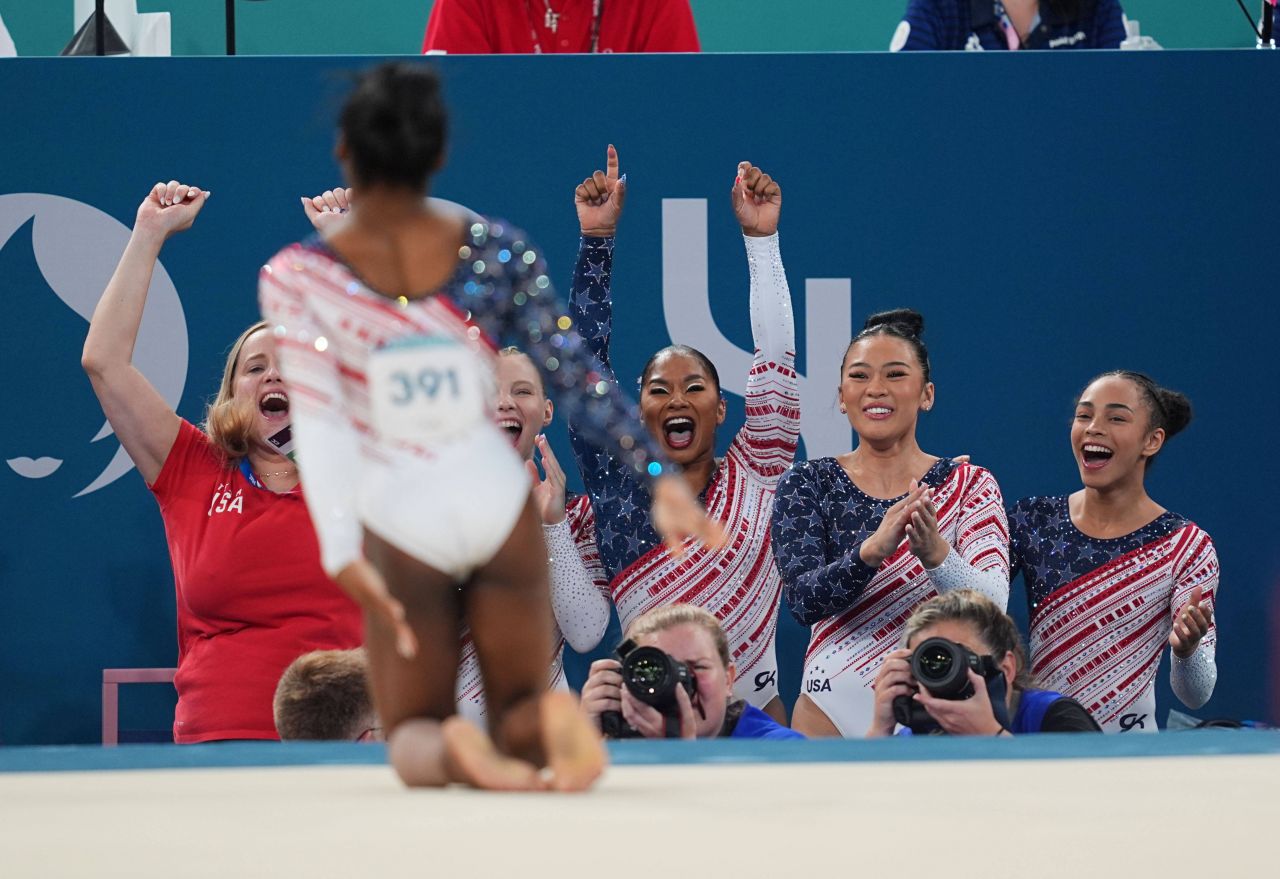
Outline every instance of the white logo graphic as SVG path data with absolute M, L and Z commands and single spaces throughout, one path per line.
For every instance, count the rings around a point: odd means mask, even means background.
M 48 286 L 66 306 L 88 322 L 130 237 L 130 229 L 109 215 L 89 205 L 71 199 L 40 193 L 0 194 L 0 250 L 15 232 L 34 217 L 32 237 L 35 260 Z M 156 263 L 132 361 L 172 408 L 176 408 L 184 387 L 188 361 L 188 339 L 183 311 L 176 289 L 163 266 Z M 53 457 L 16 457 L 5 462 L 16 474 L 33 479 L 48 477 L 64 463 Z M 74 497 L 83 496 L 110 484 L 134 466 L 123 448 L 118 448 L 104 470 Z M 97 442 L 113 433 L 106 422 L 89 442 Z
M 707 207 L 706 199 L 662 199 L 663 305 L 668 334 L 676 342 L 689 344 L 705 353 L 720 373 L 726 390 L 744 396 L 754 351 L 741 349 L 719 331 L 711 311 L 708 278 Z M 798 380 L 801 405 L 801 433 L 808 459 L 841 454 L 851 449 L 852 435 L 848 422 L 833 411 L 840 375 L 840 364 L 851 337 L 851 280 L 846 278 L 806 279 L 804 324 L 806 335 L 804 369 Z

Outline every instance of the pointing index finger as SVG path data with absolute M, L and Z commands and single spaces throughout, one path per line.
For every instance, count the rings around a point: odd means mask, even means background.
M 607 159 L 606 164 L 607 176 L 610 181 L 617 181 L 619 174 L 619 157 L 616 149 L 613 144 L 609 144 L 607 151 Z

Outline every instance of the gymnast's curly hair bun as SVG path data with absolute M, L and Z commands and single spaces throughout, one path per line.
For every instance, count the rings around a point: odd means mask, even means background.
M 898 308 L 870 315 L 865 321 L 863 330 L 869 330 L 882 326 L 892 326 L 901 330 L 904 334 L 918 338 L 922 337 L 925 325 L 924 316 L 912 308 Z
M 1187 396 L 1179 391 L 1157 386 L 1154 392 L 1164 414 L 1163 428 L 1167 439 L 1182 431 L 1190 423 L 1193 414 L 1191 402 Z

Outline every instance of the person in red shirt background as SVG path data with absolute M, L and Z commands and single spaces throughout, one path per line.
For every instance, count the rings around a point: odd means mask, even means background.
M 160 250 L 169 236 L 190 227 L 209 196 L 203 190 L 173 181 L 156 184 L 139 208 L 132 236 L 90 322 L 81 361 L 114 432 L 159 503 L 175 578 L 178 642 L 174 739 L 178 743 L 277 738 L 271 703 L 282 671 L 299 655 L 315 650 L 355 648 L 363 642 L 362 612 L 323 571 L 317 539 L 300 488 L 296 465 L 267 440 L 289 424 L 289 401 L 276 364 L 274 339 L 261 321 L 243 332 L 228 355 L 220 390 L 209 410 L 203 430 L 180 417 L 132 363 L 134 346 Z
M 700 49 L 694 17 L 688 0 L 435 0 L 427 26 L 422 52 L 443 52 L 451 54 L 506 54 L 650 52 L 696 52 Z

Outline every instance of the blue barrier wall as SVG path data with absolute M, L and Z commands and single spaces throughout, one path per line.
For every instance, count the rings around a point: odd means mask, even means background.
M 750 345 L 742 251 L 726 198 L 739 158 L 763 164 L 784 185 L 783 247 L 796 305 L 809 447 L 826 453 L 850 440 L 832 403 L 841 341 L 869 311 L 909 303 L 926 313 L 939 402 L 922 427 L 922 444 L 933 453 L 969 453 L 997 474 L 1007 498 L 1072 490 L 1079 484 L 1066 437 L 1072 396 L 1092 373 L 1119 365 L 1143 369 L 1192 396 L 1197 420 L 1165 450 L 1149 484 L 1155 498 L 1210 531 L 1222 558 L 1218 692 L 1203 714 L 1261 717 L 1265 710 L 1268 629 L 1280 564 L 1268 502 L 1278 487 L 1268 464 L 1278 431 L 1269 314 L 1274 314 L 1275 174 L 1262 146 L 1280 143 L 1280 122 L 1255 110 L 1280 72 L 1275 53 L 1223 52 L 757 56 L 441 59 L 455 116 L 450 159 L 436 193 L 524 225 L 543 246 L 563 290 L 577 245 L 571 188 L 602 161 L 606 142 L 618 144 L 631 189 L 615 263 L 615 365 L 627 377 L 700 308 L 698 285 L 663 290 L 664 210 L 669 260 L 700 258 L 699 228 L 705 228 L 712 326 L 679 339 L 714 351 L 722 369 Z M 255 316 L 255 271 L 278 247 L 308 232 L 297 199 L 336 183 L 332 127 L 346 69 L 367 59 L 21 59 L 0 64 L 8 120 L 0 145 L 0 287 L 7 312 L 0 349 L 0 461 L 52 458 L 64 463 L 38 480 L 0 465 L 0 736 L 6 744 L 95 741 L 101 667 L 170 665 L 176 656 L 171 575 L 156 506 L 134 471 L 102 485 L 119 443 L 98 435 L 104 420 L 78 363 L 87 315 L 118 254 L 137 204 L 155 180 L 179 177 L 215 192 L 194 228 L 168 243 L 145 347 L 149 367 L 193 421 L 215 389 L 227 345 Z M 783 693 L 796 694 L 805 635 L 783 612 Z M 741 399 L 732 395 L 722 445 L 741 423 Z M 164 708 L 150 707 L 142 725 L 165 726 Z M 552 435 L 566 458 L 563 428 Z

